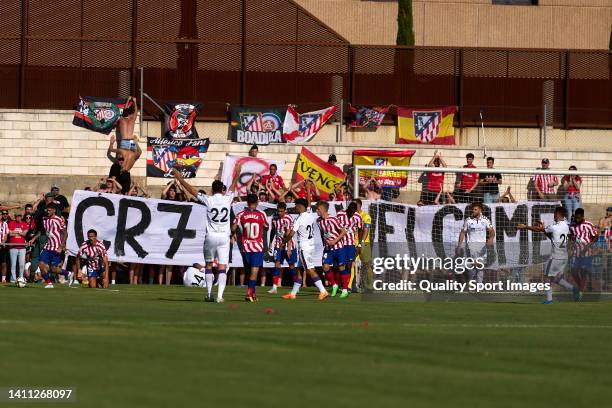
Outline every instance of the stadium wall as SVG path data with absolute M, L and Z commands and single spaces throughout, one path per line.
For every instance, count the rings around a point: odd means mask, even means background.
M 33 201 L 36 196 L 48 190 L 53 183 L 60 184 L 67 193 L 74 189 L 93 185 L 102 177 L 108 174 L 110 163 L 106 157 L 109 137 L 73 126 L 72 111 L 34 110 L 1 110 L 0 118 L 0 203 Z M 582 170 L 612 169 L 612 139 L 608 130 L 549 130 L 547 148 L 539 148 L 540 129 L 486 128 L 485 133 L 487 140 L 487 155 L 496 157 L 496 168 L 536 168 L 544 156 L 551 160 L 551 168 L 566 169 L 573 164 Z M 482 132 L 477 128 L 456 129 L 457 146 L 423 146 L 395 144 L 396 126 L 384 126 L 375 132 L 347 132 L 343 129 L 342 142 L 336 143 L 337 125 L 327 125 L 307 147 L 326 160 L 330 153 L 336 154 L 340 165 L 350 165 L 354 148 L 416 149 L 416 153 L 412 160 L 412 165 L 426 165 L 435 149 L 441 149 L 449 167 L 459 167 L 465 164 L 465 156 L 469 151 L 477 154 L 476 166 L 484 166 Z M 199 186 L 209 186 L 219 172 L 226 154 L 246 155 L 249 146 L 228 142 L 228 123 L 197 122 L 200 137 L 210 137 L 211 143 L 207 158 L 193 182 Z M 291 145 L 260 146 L 260 157 L 287 161 L 282 176 L 287 180 L 291 179 L 296 159 L 302 147 Z M 144 154 L 131 172 L 137 181 L 146 184 L 156 197 L 167 180 L 155 178 L 145 178 L 146 159 Z M 162 131 L 160 122 L 144 121 L 144 135 L 157 136 Z M 142 139 L 141 148 L 146 153 L 146 142 Z M 136 134 L 142 133 L 137 125 Z
M 612 21 L 612 3 L 608 0 L 539 0 L 539 6 L 521 6 L 493 5 L 491 0 L 413 0 L 413 9 L 416 46 L 495 47 L 535 48 L 550 49 L 607 49 Z M 397 1 L 331 0 L 295 0 L 301 5 L 353 44 L 364 44 L 395 45 L 397 31 Z

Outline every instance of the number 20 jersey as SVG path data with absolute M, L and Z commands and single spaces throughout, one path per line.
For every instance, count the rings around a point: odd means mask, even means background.
M 314 250 L 315 245 L 314 234 L 314 230 L 317 218 L 318 218 L 317 214 L 312 212 L 308 210 L 308 211 L 301 213 L 294 222 L 292 229 L 297 237 L 298 245 L 302 250 L 306 250 L 310 249 Z
M 198 201 L 207 207 L 207 221 L 206 225 L 208 234 L 213 233 L 231 236 L 231 224 L 230 220 L 231 206 L 233 202 L 234 196 L 233 194 L 229 195 L 215 194 L 212 196 L 207 196 L 202 194 L 198 194 Z

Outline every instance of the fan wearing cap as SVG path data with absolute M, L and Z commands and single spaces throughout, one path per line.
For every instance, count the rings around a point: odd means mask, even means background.
M 70 207 L 68 201 L 66 197 L 60 194 L 60 189 L 58 185 L 54 184 L 51 188 L 50 193 L 52 196 L 55 204 L 58 209 L 58 215 L 60 214 L 66 218 L 68 217 Z
M 335 154 L 330 154 L 332 155 L 329 155 L 327 163 L 332 165 L 337 166 L 337 159 Z
M 537 195 L 536 199 L 547 201 L 553 201 L 557 200 L 556 188 L 559 184 L 559 180 L 557 176 L 552 174 L 537 174 L 532 177 L 533 186 Z M 548 158 L 543 158 L 541 162 L 542 166 L 541 170 L 549 170 L 550 163 Z

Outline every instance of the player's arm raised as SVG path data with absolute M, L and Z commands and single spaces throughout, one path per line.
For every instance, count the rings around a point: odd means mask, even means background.
M 177 169 L 173 167 L 172 172 L 176 180 L 188 193 L 195 197 L 199 196 L 198 195 L 198 191 L 185 180 Z
M 534 232 L 539 232 L 541 233 L 545 232 L 545 228 L 543 224 L 540 222 L 541 223 L 537 223 L 532 226 L 531 226 L 524 224 L 518 224 L 517 227 L 518 229 L 523 230 L 523 229 L 528 230 Z

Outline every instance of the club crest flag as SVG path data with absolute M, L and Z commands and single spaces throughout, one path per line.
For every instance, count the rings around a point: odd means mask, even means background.
M 202 108 L 202 104 L 197 102 L 169 102 L 164 105 L 164 113 L 165 117 L 164 122 L 164 137 L 171 139 L 195 139 L 199 138 L 195 125 L 196 118 Z
M 92 97 L 90 96 L 80 97 L 78 106 L 74 114 L 73 120 L 73 124 L 80 127 L 100 133 L 109 135 L 121 117 L 126 106 L 126 99 Z
M 310 141 L 330 118 L 335 114 L 337 107 L 333 106 L 328 108 L 316 111 L 300 114 L 290 105 L 287 109 L 283 127 L 283 138 L 287 143 L 296 144 L 302 144 Z
M 224 161 L 221 180 L 227 187 L 231 186 L 235 177 L 237 176 L 237 183 L 235 189 L 236 193 L 240 196 L 247 196 L 247 187 L 253 176 L 260 177 L 269 174 L 269 165 L 276 164 L 279 175 L 284 168 L 285 162 L 281 160 L 268 160 L 252 157 L 247 157 L 228 155 Z
M 376 129 L 379 127 L 385 116 L 388 112 L 390 107 L 388 106 L 384 107 L 378 106 L 369 107 L 365 106 L 357 107 L 351 105 L 349 109 L 352 117 L 351 121 L 347 124 L 347 128 Z
M 168 178 L 173 177 L 171 169 L 175 168 L 180 172 L 184 178 L 193 178 L 195 177 L 208 149 L 210 142 L 208 138 L 202 139 L 177 139 L 155 138 L 147 138 L 147 177 Z
M 384 167 L 391 166 L 409 166 L 411 158 L 416 152 L 413 150 L 362 150 L 353 150 L 353 165 L 369 165 L 380 166 L 382 170 L 359 170 L 359 184 L 366 184 L 372 177 L 384 188 L 398 188 L 407 186 L 407 172 L 401 171 L 384 170 Z
M 295 172 L 292 181 L 297 182 L 308 179 L 313 181 L 320 193 L 319 198 L 325 200 L 329 200 L 329 194 L 334 192 L 334 187 L 345 180 L 345 175 L 340 168 L 323 160 L 303 146 L 296 164 Z
M 230 125 L 231 141 L 239 143 L 248 144 L 267 145 L 273 143 L 285 143 L 282 137 L 283 125 L 286 111 L 284 107 L 264 108 L 260 107 L 238 106 L 232 106 L 230 110 Z
M 450 145 L 455 144 L 453 122 L 456 109 L 455 105 L 436 109 L 421 109 L 397 108 L 398 116 L 398 129 L 399 143 L 410 144 L 427 144 Z

